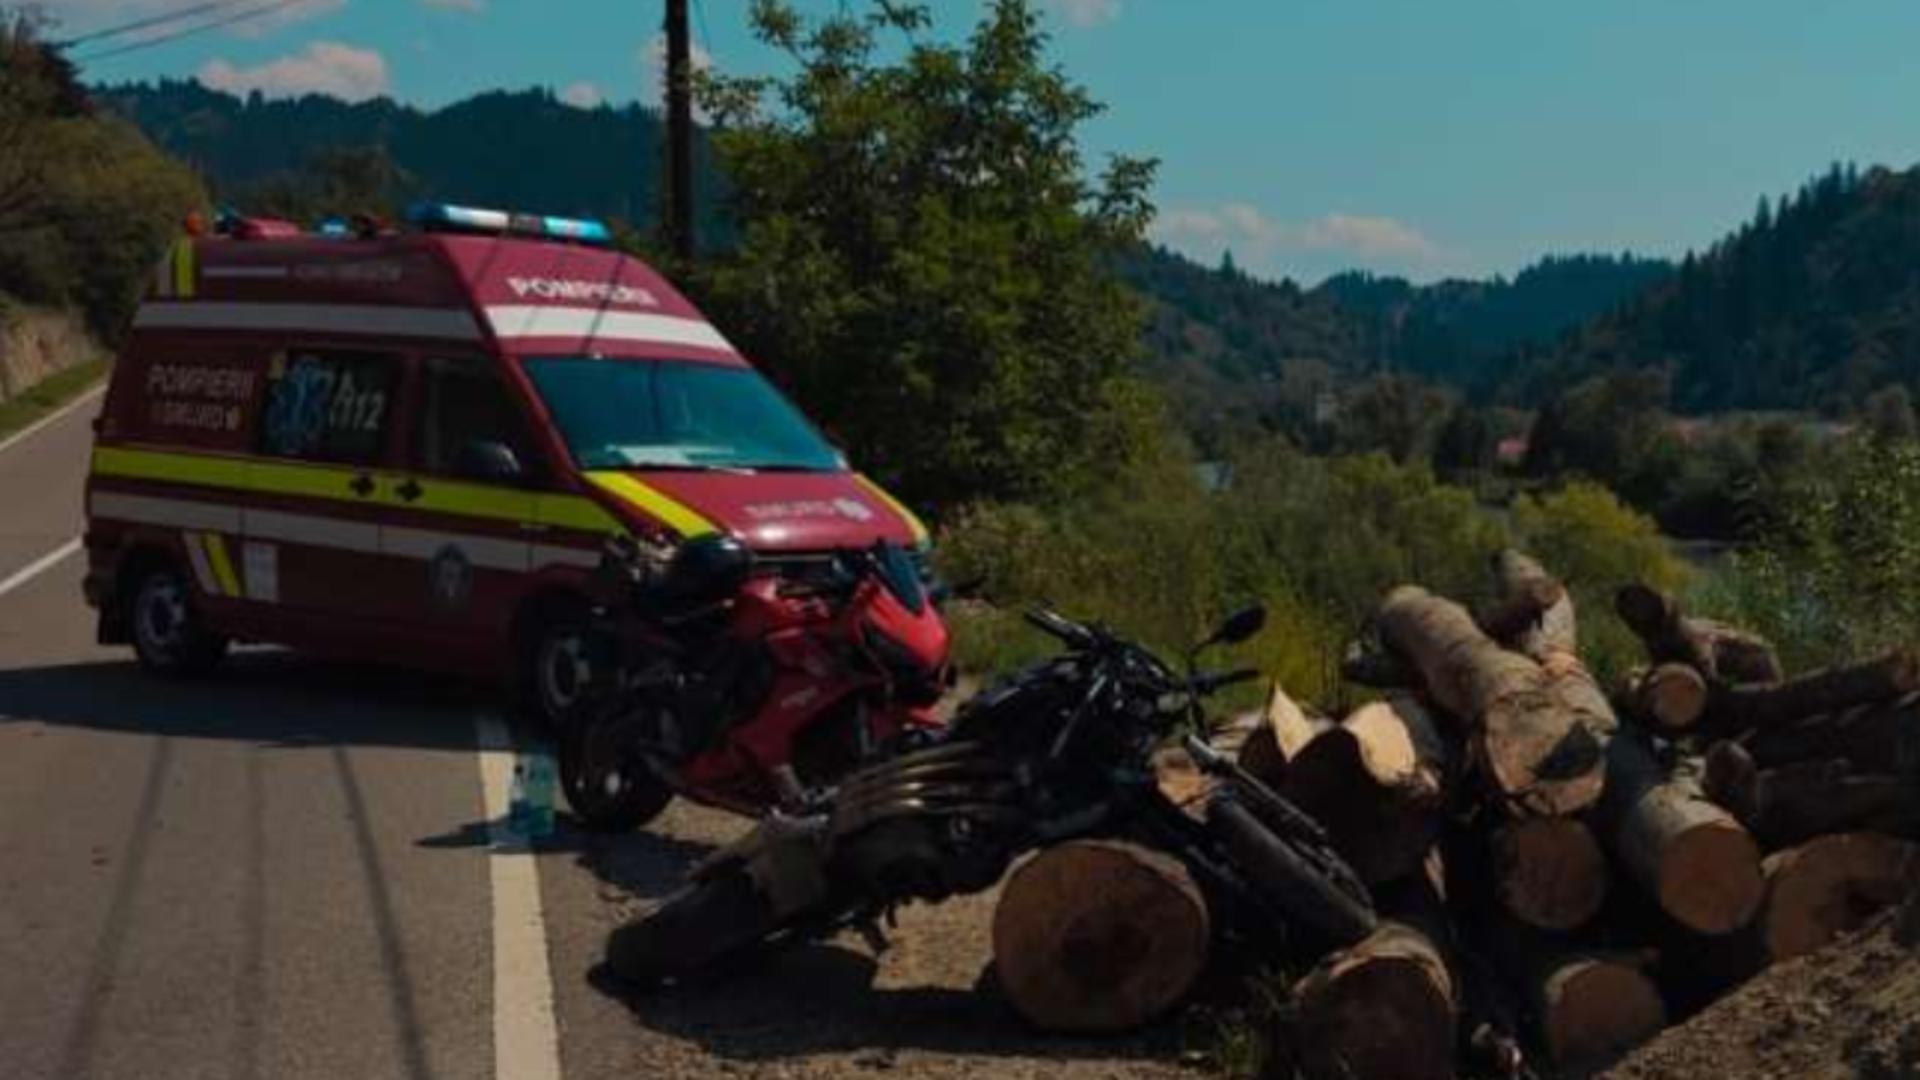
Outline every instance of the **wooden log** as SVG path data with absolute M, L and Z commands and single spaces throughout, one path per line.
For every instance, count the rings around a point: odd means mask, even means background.
M 1784 676 L 1775 650 L 1763 637 L 1711 620 L 1686 616 L 1674 598 L 1637 582 L 1618 589 L 1615 599 L 1616 612 L 1641 640 L 1650 659 L 1656 663 L 1677 662 L 1693 666 L 1709 679 L 1732 684 L 1759 684 L 1779 682 Z
M 1596 811 L 1595 820 L 1602 837 L 1632 878 L 1654 898 L 1663 911 L 1682 926 L 1702 934 L 1727 934 L 1747 923 L 1757 910 L 1763 892 L 1758 845 L 1732 814 L 1704 794 L 1698 762 L 1663 762 L 1638 734 L 1622 733 L 1609 746 L 1607 792 Z
M 1777 962 L 1807 953 L 1863 926 L 1871 917 L 1899 902 L 1913 888 L 1920 863 L 1920 845 L 1879 833 L 1856 832 L 1824 835 L 1799 846 L 1769 855 L 1763 867 L 1768 887 L 1760 921 L 1768 957 Z
M 1720 733 L 1789 725 L 1813 715 L 1837 712 L 1857 706 L 1892 702 L 1920 690 L 1920 655 L 1903 647 L 1861 663 L 1806 673 L 1772 686 L 1729 686 L 1717 688 L 1710 702 L 1710 726 Z
M 1861 706 L 1835 712 L 1806 717 L 1791 723 L 1753 732 L 1742 739 L 1742 745 L 1758 767 L 1767 768 L 1795 762 L 1828 759 L 1842 759 L 1860 773 L 1878 772 L 1920 778 L 1920 692 L 1887 703 Z
M 1238 763 L 1263 782 L 1277 789 L 1284 786 L 1289 764 L 1316 735 L 1334 725 L 1334 720 L 1310 714 L 1275 681 L 1271 687 L 1262 725 L 1249 735 L 1237 756 Z
M 1345 1080 L 1444 1080 L 1453 1076 L 1458 987 L 1449 961 L 1450 931 L 1437 892 L 1423 874 L 1382 895 L 1382 906 L 1389 916 L 1363 941 L 1325 956 L 1295 987 L 1298 1016 L 1293 1043 L 1307 1077 Z
M 1699 670 L 1687 664 L 1667 661 L 1630 676 L 1622 697 L 1630 714 L 1650 729 L 1665 734 L 1682 734 L 1694 728 L 1702 718 L 1708 704 L 1709 684 Z
M 1872 831 L 1920 837 L 1920 786 L 1909 777 L 1859 773 L 1844 759 L 1795 762 L 1764 771 L 1757 768 L 1744 748 L 1733 742 L 1720 742 L 1711 748 L 1707 758 L 1706 789 L 1711 799 L 1725 807 L 1768 849 L 1790 846 L 1827 832 Z
M 1530 654 L 1534 652 L 1527 639 L 1544 639 L 1562 643 L 1570 650 L 1575 637 L 1568 595 L 1562 583 L 1531 557 L 1512 549 L 1501 549 L 1492 558 L 1494 590 L 1491 600 L 1475 613 L 1476 622 L 1490 638 Z
M 1650 958 L 1639 954 L 1571 951 L 1545 953 L 1532 961 L 1529 989 L 1539 1039 L 1553 1061 L 1564 1069 L 1572 1070 L 1604 1063 L 1658 1034 L 1666 1026 L 1667 1012 L 1658 988 L 1643 969 Z
M 1585 925 L 1601 908 L 1609 891 L 1609 875 L 1606 859 L 1591 829 L 1581 820 L 1568 817 L 1544 817 L 1501 822 L 1492 826 L 1487 838 L 1495 891 L 1502 908 L 1520 923 L 1543 930 L 1566 931 Z
M 1279 791 L 1323 824 L 1337 849 L 1369 885 L 1391 881 L 1416 871 L 1439 834 L 1454 752 L 1427 711 L 1408 695 L 1398 695 L 1362 706 L 1341 722 L 1319 729 L 1290 759 Z
M 1190 990 L 1206 963 L 1211 930 L 1207 906 L 1197 885 L 1176 858 L 1132 844 L 1107 840 L 1073 840 L 1042 851 L 1013 872 L 1002 891 L 993 921 L 993 953 L 1000 986 L 1018 1011 L 1038 1027 L 1050 1031 L 1107 1032 L 1131 1029 L 1166 1011 Z
M 1540 663 L 1507 650 L 1483 633 L 1462 607 L 1412 585 L 1393 590 L 1382 604 L 1374 620 L 1385 642 L 1418 669 L 1431 700 L 1469 726 L 1471 757 L 1505 810 L 1517 816 L 1564 814 L 1580 811 L 1597 801 L 1604 778 L 1604 734 L 1570 704 Z

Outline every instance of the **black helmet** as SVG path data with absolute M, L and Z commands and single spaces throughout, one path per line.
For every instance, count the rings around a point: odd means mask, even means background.
M 751 551 L 734 536 L 723 533 L 708 533 L 688 540 L 681 544 L 670 558 L 665 573 L 664 590 L 676 604 L 698 606 L 716 602 L 736 591 L 746 580 L 753 568 L 754 559 Z

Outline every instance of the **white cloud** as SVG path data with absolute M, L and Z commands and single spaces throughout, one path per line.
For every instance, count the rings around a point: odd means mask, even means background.
M 576 81 L 563 89 L 560 95 L 562 102 L 584 109 L 596 107 L 604 102 L 604 97 L 599 87 L 590 81 Z
M 643 92 L 649 103 L 658 103 L 664 100 L 666 84 L 666 39 L 664 33 L 657 33 L 640 50 L 637 58 L 642 68 Z M 696 43 L 690 43 L 690 59 L 693 70 L 699 72 L 709 71 L 713 65 L 711 55 Z M 696 117 L 703 121 L 707 118 L 705 112 L 696 106 Z
M 1308 266 L 1323 269 L 1354 261 L 1373 267 L 1415 273 L 1437 269 L 1449 253 L 1410 224 L 1387 216 L 1332 212 L 1302 223 L 1274 219 L 1250 204 L 1233 202 L 1210 208 L 1176 207 L 1160 212 L 1149 231 L 1157 242 L 1205 260 L 1217 259 L 1222 252 L 1231 250 L 1241 263 L 1271 271 L 1292 271 Z
M 478 12 L 486 8 L 485 0 L 421 0 L 427 6 L 441 9 L 468 12 Z
M 286 7 L 274 9 L 262 9 L 265 13 L 260 16 L 241 19 L 230 26 L 230 32 L 239 37 L 248 38 L 261 38 L 292 24 L 303 22 L 331 13 L 345 6 L 348 0 L 301 0 Z
M 1112 21 L 1118 18 L 1121 12 L 1121 0 L 1049 0 L 1049 6 L 1074 26 L 1089 27 Z
M 378 51 L 323 41 L 311 44 L 303 53 L 287 56 L 253 67 L 241 68 L 221 58 L 207 62 L 198 72 L 198 80 L 209 87 L 241 95 L 257 90 L 267 97 L 287 97 L 313 93 L 328 95 L 356 103 L 384 94 L 390 89 L 386 62 Z

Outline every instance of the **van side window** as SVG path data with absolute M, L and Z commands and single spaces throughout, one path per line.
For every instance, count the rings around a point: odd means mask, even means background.
M 261 452 L 274 456 L 360 464 L 376 462 L 380 456 L 400 368 L 399 358 L 388 354 L 337 350 L 293 349 L 271 361 L 261 433 Z
M 520 415 L 506 386 L 489 362 L 465 358 L 427 357 L 422 368 L 422 399 L 415 431 L 415 463 L 423 471 L 446 476 L 473 475 L 475 471 L 466 455 L 474 443 L 492 442 L 505 446 L 529 475 L 539 472 Z

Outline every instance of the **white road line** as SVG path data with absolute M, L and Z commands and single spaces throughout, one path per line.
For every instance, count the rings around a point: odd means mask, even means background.
M 107 388 L 104 380 L 61 408 L 29 425 L 25 428 L 0 441 L 0 452 L 3 452 L 40 430 L 56 422 L 101 394 Z
M 488 855 L 492 904 L 494 1073 L 500 1080 L 560 1080 L 560 1070 L 552 988 L 535 855 L 506 830 L 514 749 L 509 731 L 497 716 L 482 712 L 475 717 L 484 806 L 492 848 Z
M 4 596 L 46 570 L 52 567 L 80 549 L 82 541 L 80 537 L 74 537 L 52 551 L 36 560 L 20 570 L 0 581 L 0 596 Z

